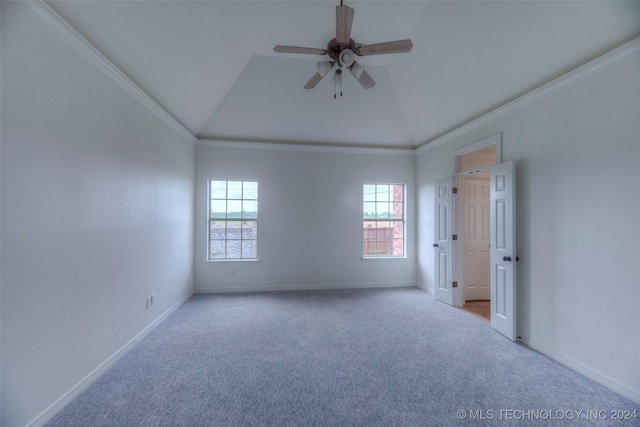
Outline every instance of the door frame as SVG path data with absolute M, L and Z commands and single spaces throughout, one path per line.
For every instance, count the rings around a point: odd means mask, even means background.
M 463 175 L 488 169 L 488 167 L 475 169 L 471 171 L 459 171 L 459 157 L 495 145 L 496 149 L 495 154 L 495 164 L 499 164 L 502 163 L 502 133 L 498 133 L 472 143 L 453 151 L 453 170 L 456 176 Z

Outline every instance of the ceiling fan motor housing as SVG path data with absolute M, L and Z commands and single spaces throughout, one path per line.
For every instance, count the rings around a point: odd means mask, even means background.
M 348 44 L 341 44 L 335 39 L 330 40 L 327 46 L 327 53 L 332 60 L 336 61 L 339 65 L 343 66 L 348 67 L 352 64 L 355 58 L 355 52 L 356 44 L 354 40 L 350 39 Z M 349 56 L 350 58 L 347 64 L 343 62 L 343 56 Z

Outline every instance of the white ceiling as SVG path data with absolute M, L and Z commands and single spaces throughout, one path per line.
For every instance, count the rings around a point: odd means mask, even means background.
M 274 53 L 272 47 L 277 44 L 324 48 L 335 32 L 335 6 L 340 3 L 332 0 L 274 1 L 46 1 L 54 10 L 199 139 L 234 141 L 280 142 L 402 148 L 418 147 L 476 118 L 640 35 L 640 1 L 371 1 L 359 0 L 344 2 L 355 9 L 352 38 L 361 44 L 411 38 L 415 48 L 409 53 L 358 58 L 378 84 L 367 92 L 348 74 L 343 79 L 344 96 L 334 100 L 329 75 L 312 91 L 301 87 L 316 72 L 316 62 L 326 57 Z

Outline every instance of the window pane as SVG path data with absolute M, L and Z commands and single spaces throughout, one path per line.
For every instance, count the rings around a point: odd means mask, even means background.
M 212 200 L 210 203 L 211 208 L 210 209 L 210 218 L 225 218 L 226 216 L 226 201 L 224 200 Z
M 376 199 L 378 202 L 385 201 L 389 201 L 390 199 L 389 185 L 377 185 L 376 188 Z
M 403 256 L 404 254 L 404 240 L 402 239 L 393 239 L 392 242 L 393 247 L 392 251 L 392 255 L 395 256 Z
M 370 184 L 364 184 L 363 189 L 363 199 L 365 202 L 370 201 L 375 201 L 375 187 L 377 186 Z
M 253 221 L 249 221 L 247 222 L 243 222 L 242 227 L 242 238 L 243 240 L 248 239 L 253 239 L 253 240 L 257 239 L 257 222 Z
M 376 239 L 378 240 L 382 240 L 386 239 L 389 235 L 389 231 L 387 227 L 385 226 L 388 224 L 379 224 L 377 229 L 376 230 Z
M 393 203 L 392 204 L 392 218 L 397 219 L 402 219 L 403 217 L 403 211 L 404 207 L 402 202 L 395 202 Z
M 392 223 L 392 232 L 390 235 L 394 238 L 403 238 L 404 236 L 404 225 L 401 221 L 397 221 Z
M 246 201 L 246 199 L 250 199 L 257 200 L 258 187 L 258 183 L 249 181 L 247 182 L 243 182 L 243 197 Z
M 239 240 L 227 240 L 226 251 L 226 258 L 229 259 L 240 259 L 241 257 L 241 241 Z
M 257 201 L 246 201 L 246 200 L 242 202 L 243 206 L 242 211 L 242 217 L 245 218 L 257 218 Z
M 379 240 L 374 243 L 376 243 L 375 250 L 375 256 L 384 256 L 388 255 L 388 246 L 387 241 L 381 241 Z
M 209 255 L 209 259 L 225 259 L 225 240 L 211 240 L 210 243 Z
M 214 199 L 225 199 L 226 197 L 226 181 L 217 181 L 213 180 L 210 182 L 211 198 Z
M 385 202 L 377 202 L 376 205 L 376 218 L 381 219 L 385 219 L 389 218 L 389 203 Z
M 242 197 L 242 181 L 228 181 L 228 189 L 227 198 L 230 199 L 241 199 Z
M 393 196 L 392 201 L 398 202 L 402 202 L 403 200 L 404 194 L 404 186 L 402 185 L 393 185 L 392 188 L 393 193 L 392 198 Z
M 365 247 L 364 254 L 367 256 L 386 256 L 386 241 L 371 240 L 364 242 L 364 249 Z
M 227 224 L 227 233 L 226 237 L 228 240 L 231 239 L 235 239 L 240 240 L 241 238 L 241 222 L 239 221 L 228 221 Z
M 210 221 L 210 240 L 225 239 L 226 237 L 226 221 Z
M 254 240 L 243 240 L 242 243 L 242 258 L 257 258 L 256 241 Z
M 364 221 L 363 226 L 363 236 L 366 240 L 367 239 L 375 238 L 376 228 L 376 221 Z
M 375 213 L 376 209 L 375 207 L 375 203 L 371 202 L 364 202 L 363 205 L 363 218 L 366 219 L 371 219 L 375 218 Z
M 227 217 L 230 218 L 241 218 L 242 208 L 242 201 L 240 200 L 231 200 L 227 201 Z

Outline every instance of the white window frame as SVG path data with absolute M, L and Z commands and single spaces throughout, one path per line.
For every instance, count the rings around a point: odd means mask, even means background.
M 258 236 L 257 232 L 259 212 L 258 204 L 259 198 L 259 182 L 254 179 L 209 179 L 208 184 L 207 207 L 208 211 L 207 218 L 207 261 L 213 262 L 230 261 L 258 261 Z M 212 238 L 213 222 L 225 222 L 224 231 L 218 231 L 224 233 L 224 238 L 216 239 Z M 224 257 L 212 257 L 212 241 L 224 242 Z M 225 197 L 213 197 L 212 186 L 214 182 L 225 182 Z M 225 215 L 217 218 L 214 216 L 213 201 L 224 202 L 225 210 Z M 240 197 L 229 197 L 229 183 L 240 183 Z M 229 201 L 239 203 L 240 207 L 239 216 L 227 216 L 229 212 Z M 239 242 L 239 257 L 229 257 L 229 251 L 230 251 L 229 242 Z M 256 256 L 244 257 L 244 242 L 248 242 L 252 241 L 254 246 L 253 253 Z M 249 197 L 245 197 L 245 183 L 255 184 L 255 198 Z M 245 216 L 245 202 L 251 203 L 255 203 L 255 216 Z M 240 230 L 234 230 L 235 238 L 229 238 L 229 222 L 239 222 Z M 245 231 L 244 226 L 249 223 L 253 224 L 254 232 L 254 237 L 245 237 Z M 250 232 L 252 227 L 247 227 L 246 231 Z
M 400 183 L 364 182 L 362 186 L 362 234 L 362 259 L 370 260 L 375 259 L 401 259 L 406 258 L 407 245 L 406 226 L 407 200 L 407 188 L 406 184 Z M 366 240 L 364 234 L 365 224 L 372 221 L 375 222 L 398 222 L 402 224 L 402 255 L 389 255 L 388 250 L 386 255 L 368 255 L 365 250 L 365 244 Z M 382 186 L 402 186 L 402 218 L 398 219 L 393 218 L 389 219 L 377 218 L 365 218 L 365 203 L 371 203 L 373 202 L 367 200 L 365 193 L 365 189 L 367 185 Z M 377 203 L 377 190 L 374 202 L 373 203 Z M 393 240 L 393 235 L 392 237 L 388 240 Z

